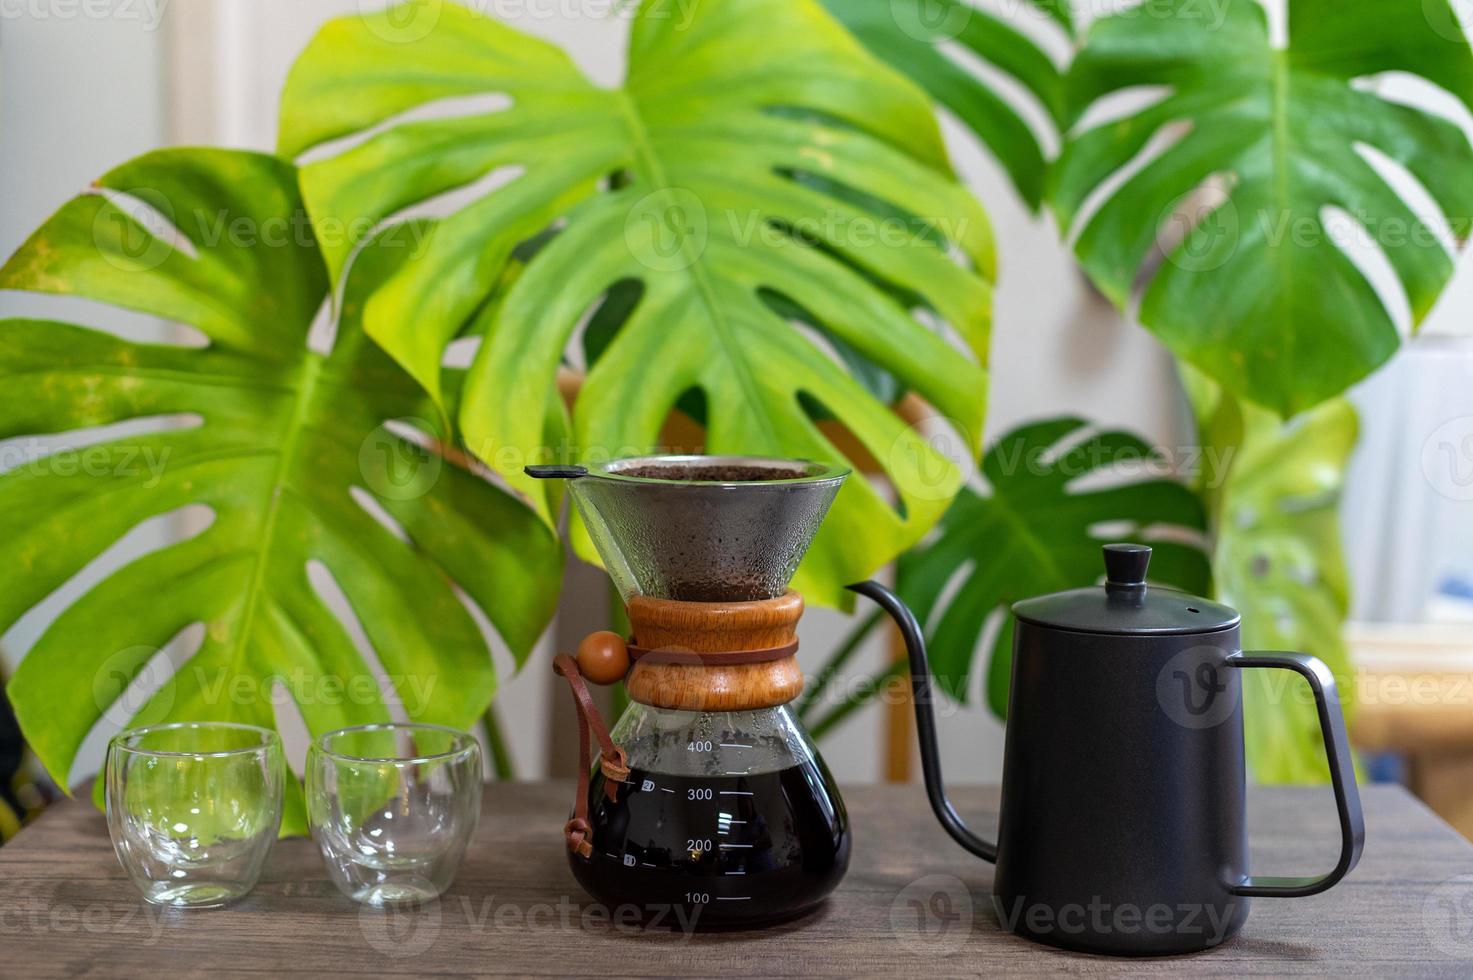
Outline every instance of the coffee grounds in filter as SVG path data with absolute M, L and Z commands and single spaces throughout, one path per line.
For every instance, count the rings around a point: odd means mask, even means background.
M 804 471 L 795 469 L 781 469 L 771 466 L 744 466 L 728 465 L 695 465 L 647 465 L 618 470 L 619 475 L 642 479 L 696 482 L 745 483 L 789 479 L 800 479 L 805 476 Z

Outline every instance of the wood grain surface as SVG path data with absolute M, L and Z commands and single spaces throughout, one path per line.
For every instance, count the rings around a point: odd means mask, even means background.
M 225 910 L 182 912 L 147 908 L 113 857 L 103 817 L 79 801 L 55 807 L 0 851 L 0 977 L 360 976 L 440 975 L 593 976 L 1116 976 L 1473 976 L 1473 848 L 1406 793 L 1390 786 L 1364 789 L 1369 838 L 1362 863 L 1345 882 L 1325 895 L 1299 900 L 1256 900 L 1242 934 L 1217 949 L 1185 959 L 1116 959 L 1061 952 L 1003 933 L 988 900 L 992 868 L 962 852 L 943 835 L 916 786 L 855 787 L 846 794 L 856 840 L 852 870 L 826 907 L 805 919 L 761 931 L 689 934 L 665 928 L 639 929 L 586 901 L 567 869 L 561 826 L 572 788 L 568 783 L 487 786 L 483 817 L 458 881 L 438 903 L 413 913 L 385 913 L 357 908 L 334 889 L 310 840 L 280 841 L 261 883 L 248 898 Z M 1267 788 L 1251 795 L 1253 870 L 1280 874 L 1311 871 L 1332 861 L 1338 845 L 1329 791 Z M 997 790 L 973 787 L 955 792 L 959 809 L 980 828 L 995 822 Z
M 652 649 L 669 647 L 704 652 L 720 652 L 763 649 L 785 645 L 796 638 L 795 630 L 804 610 L 804 599 L 795 591 L 789 588 L 783 595 L 772 599 L 744 602 L 687 602 L 637 595 L 628 602 L 628 615 L 635 638 L 642 646 Z
M 687 602 L 635 595 L 628 603 L 628 615 L 636 642 L 653 651 L 668 650 L 713 653 L 759 650 L 785 646 L 797 639 L 796 628 L 804 610 L 804 599 L 790 588 L 781 597 L 747 602 Z M 803 677 L 795 656 L 769 662 L 738 665 L 708 666 L 666 662 L 656 652 L 635 663 L 625 683 L 631 700 L 668 709 L 708 711 L 750 710 L 786 704 L 803 693 Z

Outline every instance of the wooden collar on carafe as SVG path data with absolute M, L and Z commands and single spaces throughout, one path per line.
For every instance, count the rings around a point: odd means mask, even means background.
M 628 605 L 636 658 L 625 682 L 630 699 L 659 708 L 708 711 L 747 710 L 778 706 L 792 701 L 802 692 L 803 678 L 795 656 L 797 645 L 796 627 L 805 607 L 801 594 L 790 589 L 777 598 L 745 602 L 690 602 L 635 596 Z M 731 654 L 733 662 L 721 663 L 722 654 Z M 701 654 L 714 655 L 697 661 Z

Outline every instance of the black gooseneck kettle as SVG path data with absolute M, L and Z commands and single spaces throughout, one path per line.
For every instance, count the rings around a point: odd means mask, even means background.
M 1104 547 L 1107 584 L 1022 601 L 1013 606 L 1016 623 L 998 841 L 993 844 L 970 832 L 946 797 L 940 767 L 923 635 L 913 616 L 895 595 L 872 581 L 851 587 L 881 605 L 900 625 L 908 650 L 926 790 L 941 825 L 963 848 L 996 865 L 993 905 L 1003 928 L 1048 944 L 1111 955 L 1188 953 L 1216 945 L 1242 928 L 1251 897 L 1303 897 L 1323 892 L 1341 880 L 1359 861 L 1364 839 L 1363 817 L 1334 676 L 1322 661 L 1300 653 L 1243 653 L 1236 610 L 1180 592 L 1145 585 L 1150 547 L 1118 543 Z M 1341 830 L 1341 854 L 1334 869 L 1319 878 L 1248 875 L 1241 669 L 1276 668 L 1298 672 L 1312 688 L 1325 744 Z

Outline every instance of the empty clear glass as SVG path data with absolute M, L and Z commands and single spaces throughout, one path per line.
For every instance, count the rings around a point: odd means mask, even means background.
M 310 826 L 335 884 L 353 900 L 376 906 L 424 901 L 438 896 L 451 884 L 478 821 L 482 780 L 480 747 L 471 735 L 435 725 L 391 724 L 348 728 L 324 735 L 310 747 L 307 768 L 307 790 Z
M 252 726 L 221 723 L 183 723 L 139 728 L 119 734 L 109 744 L 105 778 L 106 812 L 110 833 L 119 860 L 150 903 L 177 907 L 214 908 L 246 895 L 255 886 L 278 833 L 286 773 L 281 742 L 276 732 Z

